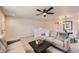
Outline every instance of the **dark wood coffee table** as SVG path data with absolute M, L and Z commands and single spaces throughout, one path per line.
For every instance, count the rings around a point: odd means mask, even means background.
M 52 44 L 47 41 L 44 40 L 44 42 L 42 44 L 38 45 L 34 42 L 36 41 L 29 42 L 29 43 L 36 53 L 46 53 L 46 49 L 52 45 Z

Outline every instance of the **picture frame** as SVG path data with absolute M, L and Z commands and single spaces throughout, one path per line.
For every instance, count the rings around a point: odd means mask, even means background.
M 64 21 L 63 26 L 63 31 L 64 29 L 67 30 L 72 30 L 72 21 Z

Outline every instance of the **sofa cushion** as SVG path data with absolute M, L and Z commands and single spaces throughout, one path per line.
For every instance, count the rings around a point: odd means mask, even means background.
M 60 46 L 63 46 L 63 42 L 60 40 L 56 39 L 52 37 L 47 37 L 46 40 L 47 41 L 53 44 L 56 44 Z
M 46 39 L 45 40 L 52 43 L 54 39 L 55 41 L 55 38 L 51 37 L 46 37 Z
M 49 53 L 65 53 L 52 46 L 48 48 L 47 51 Z
M 67 39 L 68 35 L 67 33 L 59 32 L 56 38 L 57 39 L 62 41 L 66 39 Z
M 26 52 L 23 46 L 18 46 L 18 47 L 10 49 L 9 49 L 7 53 L 25 53 Z
M 56 38 L 58 34 L 58 32 L 51 32 L 50 38 L 51 37 Z
M 69 52 L 70 46 L 69 48 L 70 41 L 69 43 L 69 39 L 65 39 L 64 41 L 58 40 L 54 40 L 52 44 L 56 47 L 66 52 Z
M 53 43 L 57 44 L 58 46 L 62 46 L 63 48 L 63 42 L 59 40 L 55 39 L 54 41 L 53 39 Z

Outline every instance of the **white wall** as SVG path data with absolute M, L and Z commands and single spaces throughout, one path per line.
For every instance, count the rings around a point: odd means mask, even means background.
M 28 35 L 32 35 L 34 30 L 40 28 L 40 27 L 44 27 L 45 24 L 41 21 L 30 19 L 17 18 L 13 17 L 6 17 L 6 40 L 15 40 L 21 37 L 28 36 Z

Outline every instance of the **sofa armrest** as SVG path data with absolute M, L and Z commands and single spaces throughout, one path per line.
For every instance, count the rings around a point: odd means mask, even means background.
M 68 38 L 69 39 L 65 39 L 63 43 L 63 47 L 67 50 L 71 49 L 70 48 L 69 44 L 70 46 L 70 39 Z
M 68 39 L 66 39 L 62 41 L 60 40 L 55 39 L 54 41 L 53 39 L 52 45 L 56 48 L 63 51 L 68 52 L 70 47 L 69 48 L 70 40 Z

